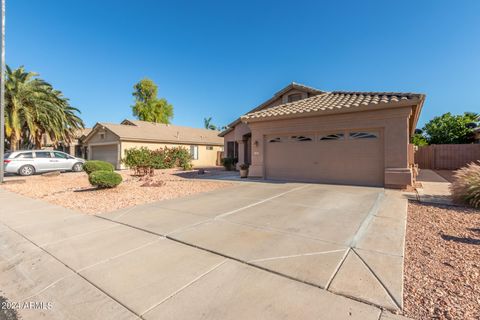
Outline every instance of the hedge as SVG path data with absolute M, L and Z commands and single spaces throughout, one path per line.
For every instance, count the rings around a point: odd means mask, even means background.
M 112 172 L 114 171 L 114 167 L 111 163 L 103 161 L 97 160 L 88 160 L 90 161 L 86 161 L 83 165 L 83 169 L 87 174 L 91 174 L 93 172 L 101 170 L 104 171 L 108 171 Z
M 122 159 L 122 163 L 128 167 L 135 170 L 139 174 L 151 171 L 147 169 L 164 169 L 177 167 L 181 167 L 185 170 L 190 170 L 192 167 L 190 151 L 183 147 L 164 148 L 160 148 L 156 150 L 151 150 L 145 147 L 139 148 L 131 148 L 125 150 L 125 157 Z
M 119 185 L 122 181 L 122 176 L 119 174 L 115 172 L 106 170 L 100 170 L 92 172 L 89 176 L 89 180 L 90 184 L 99 188 L 113 188 Z

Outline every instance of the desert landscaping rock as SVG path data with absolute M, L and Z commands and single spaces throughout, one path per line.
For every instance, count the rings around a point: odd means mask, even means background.
M 480 210 L 442 205 L 411 203 L 409 207 L 407 230 L 406 238 L 404 304 L 404 311 L 407 316 L 417 319 L 480 319 Z
M 88 183 L 88 177 L 85 172 L 73 173 L 66 173 L 56 176 L 47 177 L 40 175 L 28 177 L 25 184 L 17 185 L 4 184 L 0 187 L 32 198 L 41 199 L 50 203 L 58 205 L 87 213 L 98 213 L 107 212 L 140 204 L 175 198 L 232 186 L 230 182 L 188 178 L 184 177 L 185 172 L 174 169 L 156 170 L 154 177 L 148 178 L 152 187 L 140 187 L 145 183 L 145 179 L 133 176 L 130 170 L 120 171 L 123 181 L 117 188 L 96 190 Z M 193 173 L 190 177 L 196 177 Z

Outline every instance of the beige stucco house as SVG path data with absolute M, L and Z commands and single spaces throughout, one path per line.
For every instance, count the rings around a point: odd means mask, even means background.
M 414 132 L 425 97 L 424 94 L 380 92 L 346 92 L 340 91 L 328 92 L 293 83 L 278 92 L 270 99 L 233 122 L 219 135 L 225 139 L 225 156 L 238 158 L 238 164 L 246 163 L 250 164 L 249 175 L 271 179 L 308 181 L 317 182 L 374 186 L 401 187 L 412 185 L 414 177 L 413 162 L 413 148 L 409 143 L 411 136 Z
M 192 157 L 192 162 L 195 167 L 202 167 L 215 166 L 219 164 L 219 156 L 223 148 L 224 143 L 222 138 L 218 136 L 219 131 L 163 124 L 134 120 L 124 120 L 120 124 L 102 123 L 97 123 L 83 140 L 83 145 L 87 147 L 88 160 L 103 160 L 114 164 L 117 169 L 124 168 L 121 161 L 125 154 L 126 149 L 137 147 L 146 147 L 152 150 L 155 150 L 160 148 L 182 146 L 190 150 Z

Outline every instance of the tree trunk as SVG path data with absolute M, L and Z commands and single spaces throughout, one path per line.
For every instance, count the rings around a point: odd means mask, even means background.
M 18 140 L 15 134 L 14 135 L 13 131 L 9 139 L 10 145 L 10 150 L 12 151 L 16 151 L 18 148 Z
M 42 133 L 38 133 L 38 131 L 35 135 L 35 142 L 34 140 L 35 145 L 35 149 L 42 149 L 43 144 L 42 142 L 43 138 L 42 140 L 43 135 Z

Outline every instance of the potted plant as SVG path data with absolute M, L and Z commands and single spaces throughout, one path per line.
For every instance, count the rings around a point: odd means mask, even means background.
M 240 168 L 240 177 L 243 178 L 247 178 L 248 174 L 249 165 L 244 163 L 239 166 Z

